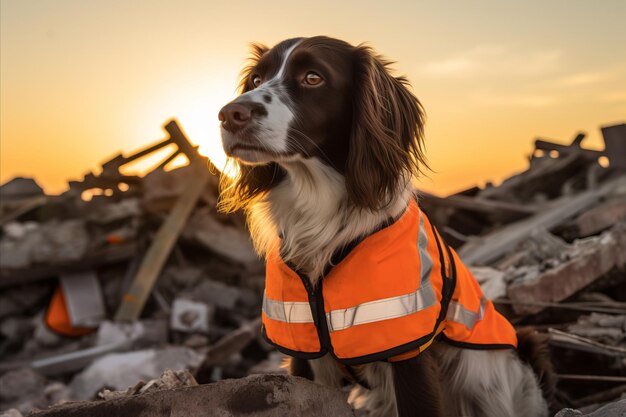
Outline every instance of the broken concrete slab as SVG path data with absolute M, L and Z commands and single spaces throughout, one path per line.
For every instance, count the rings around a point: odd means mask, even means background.
M 511 277 L 513 281 L 507 290 L 508 297 L 514 301 L 519 301 L 523 303 L 513 305 L 514 311 L 519 314 L 534 314 L 546 308 L 541 306 L 529 305 L 535 302 L 559 302 L 571 296 L 607 273 L 614 268 L 623 268 L 626 264 L 626 223 L 622 222 L 600 236 L 577 241 L 563 256 L 569 259 L 553 268 L 542 272 L 538 268 L 522 270 L 523 275 Z
M 622 197 L 607 201 L 589 210 L 577 217 L 575 221 L 576 232 L 578 237 L 585 237 L 594 235 L 607 229 L 616 223 L 626 218 L 626 198 Z
M 345 394 L 338 390 L 313 383 L 303 378 L 280 375 L 255 375 L 240 379 L 226 380 L 211 384 L 159 391 L 133 396 L 113 399 L 106 401 L 97 401 L 62 405 L 34 414 L 37 417 L 58 417 L 70 415 L 74 417 L 88 417 L 104 415 L 132 415 L 136 417 L 180 417 L 209 415 L 217 417 L 236 417 L 241 416 L 256 417 L 285 416 L 289 415 L 305 417 L 346 417 L 355 415 L 351 407 L 347 404 Z
M 123 390 L 134 385 L 140 380 L 150 380 L 158 377 L 167 368 L 176 370 L 185 369 L 192 369 L 201 364 L 203 356 L 186 347 L 169 347 L 162 349 L 149 349 L 130 352 L 109 354 L 98 359 L 83 371 L 75 376 L 70 384 L 73 399 L 82 400 L 91 399 L 101 390 L 105 388 L 116 390 Z

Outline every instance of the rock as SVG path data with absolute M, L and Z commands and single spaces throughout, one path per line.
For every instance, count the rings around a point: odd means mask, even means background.
M 252 417 L 289 416 L 312 417 L 341 417 L 354 416 L 354 412 L 347 403 L 345 395 L 339 390 L 317 384 L 302 378 L 283 375 L 254 375 L 245 378 L 226 380 L 211 384 L 151 392 L 146 394 L 101 401 L 60 405 L 33 415 L 37 417 L 62 417 L 70 415 L 74 417 L 129 415 L 136 417 L 181 417 L 210 415 L 217 417 L 230 417 L 243 416 Z
M 140 216 L 142 213 L 139 198 L 128 198 L 115 203 L 105 204 L 98 207 L 91 213 L 87 217 L 91 222 L 99 224 L 107 224 L 122 220 Z
M 583 414 L 581 411 L 568 408 L 560 411 L 554 417 L 622 417 L 626 416 L 626 400 L 619 401 L 608 404 L 593 412 L 588 414 Z
M 470 270 L 479 283 L 484 294 L 488 298 L 492 300 L 506 295 L 506 283 L 504 277 L 505 273 L 494 268 L 489 267 L 471 266 Z
M 142 348 L 161 345 L 167 342 L 168 334 L 168 325 L 167 321 L 158 319 L 144 319 L 130 323 L 105 321 L 100 324 L 96 338 L 96 345 L 101 346 L 112 344 L 127 344 L 128 347 L 138 348 Z
M 559 255 L 561 259 L 569 259 L 564 262 L 560 262 L 555 266 L 542 272 L 535 269 L 514 278 L 514 282 L 507 289 L 508 295 L 512 300 L 526 302 L 560 302 L 590 284 L 614 268 L 623 268 L 626 264 L 626 222 L 620 222 L 608 231 L 599 236 L 580 240 L 566 249 L 567 253 Z M 541 311 L 545 307 L 523 304 L 513 304 L 514 311 L 518 314 L 533 314 Z
M 612 199 L 589 210 L 577 217 L 575 221 L 578 237 L 584 237 L 596 234 L 611 227 L 616 223 L 626 218 L 626 198 L 622 197 L 620 198 Z
M 13 269 L 24 268 L 32 264 L 39 264 L 56 263 L 79 260 L 83 257 L 87 250 L 90 238 L 85 227 L 85 221 L 78 219 L 62 221 L 53 221 L 43 224 L 38 227 L 29 229 L 24 233 L 15 233 L 3 237 L 0 243 L 0 268 L 8 268 Z
M 122 353 L 109 354 L 98 359 L 82 372 L 74 377 L 70 384 L 73 399 L 82 400 L 93 398 L 103 387 L 115 390 L 124 390 L 142 380 L 150 380 L 158 377 L 167 368 L 178 370 L 197 367 L 202 361 L 203 357 L 191 349 L 184 347 L 169 347 L 160 350 L 151 349 Z
M 18 410 L 14 408 L 12 408 L 0 413 L 0 417 L 23 417 L 23 414 Z
M 170 171 L 166 171 L 162 169 L 155 169 L 144 177 L 142 183 L 143 194 L 142 201 L 142 205 L 145 210 L 152 213 L 167 211 L 172 207 L 177 199 L 184 191 L 186 186 L 192 181 L 192 177 L 197 175 L 192 166 L 188 165 Z M 218 180 L 216 176 L 211 175 L 208 180 L 208 184 L 201 197 L 209 205 L 214 207 L 217 200 L 218 190 Z
M 189 220 L 183 231 L 183 237 L 196 243 L 204 247 L 212 252 L 237 262 L 244 263 L 256 262 L 258 259 L 256 254 L 253 249 L 249 236 L 245 231 L 238 227 L 221 223 L 214 217 L 214 213 L 209 208 L 204 208 L 196 211 Z
M 11 201 L 38 196 L 44 196 L 44 191 L 33 178 L 15 177 L 0 186 L 0 200 L 5 201 Z
M 220 282 L 209 280 L 204 280 L 194 288 L 191 292 L 185 293 L 186 297 L 192 300 L 205 303 L 217 307 L 231 310 L 235 308 L 236 302 L 239 300 L 241 291 L 237 287 L 229 286 Z
M 45 378 L 29 368 L 23 368 L 10 371 L 0 377 L 0 402 L 4 404 L 13 401 L 26 397 L 34 397 L 43 392 L 45 385 Z
M 116 391 L 104 390 L 98 394 L 98 398 L 105 399 L 105 400 L 146 393 L 166 389 L 171 389 L 192 386 L 197 386 L 198 384 L 192 374 L 187 370 L 173 371 L 170 369 L 166 369 L 160 377 L 149 381 L 145 383 L 142 381 L 138 382 L 135 386 L 131 387 L 124 391 Z
M 210 306 L 204 303 L 191 301 L 183 298 L 176 298 L 172 304 L 171 319 L 170 323 L 171 329 L 188 333 L 198 333 L 209 334 L 209 324 L 212 317 L 214 309 Z

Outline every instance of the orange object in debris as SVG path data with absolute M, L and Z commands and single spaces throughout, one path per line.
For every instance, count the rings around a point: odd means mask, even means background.
M 59 334 L 66 336 L 82 336 L 95 331 L 91 328 L 81 327 L 76 327 L 72 326 L 70 317 L 61 286 L 59 285 L 55 291 L 47 311 L 45 319 L 45 323 L 50 329 Z
M 111 234 L 106 237 L 106 239 L 107 243 L 112 244 L 120 244 L 124 242 L 124 238 L 122 236 L 115 234 Z

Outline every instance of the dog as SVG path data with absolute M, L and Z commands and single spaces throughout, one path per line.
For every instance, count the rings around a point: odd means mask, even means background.
M 243 70 L 240 85 L 241 95 L 221 109 L 219 116 L 224 151 L 239 168 L 235 178 L 222 177 L 221 210 L 230 211 L 244 209 L 255 248 L 268 261 L 267 296 L 271 285 L 286 293 L 283 280 L 291 279 L 305 299 L 264 300 L 264 336 L 283 351 L 294 356 L 287 365 L 290 373 L 338 388 L 347 382 L 355 384 L 348 400 L 357 408 L 367 410 L 370 416 L 414 416 L 539 417 L 548 415 L 548 405 L 554 384 L 544 339 L 531 330 L 517 332 L 517 349 L 473 349 L 450 339 L 446 333 L 453 308 L 456 274 L 466 273 L 461 263 L 418 209 L 412 180 L 427 168 L 424 152 L 424 111 L 405 78 L 391 75 L 389 62 L 364 45 L 355 46 L 333 38 L 320 36 L 285 40 L 271 48 L 253 43 L 251 63 Z M 369 252 L 391 252 L 384 242 L 398 242 L 397 236 L 415 237 L 424 235 L 430 246 L 402 245 L 402 251 L 428 256 L 428 274 L 439 274 L 435 284 L 419 282 L 436 287 L 429 297 L 384 298 L 385 309 L 409 308 L 401 318 L 381 319 L 380 299 L 344 310 L 338 322 L 355 334 L 371 325 L 364 319 L 360 329 L 355 319 L 376 313 L 382 326 L 432 310 L 433 331 L 405 346 L 400 355 L 394 346 L 383 356 L 372 347 L 374 354 L 341 361 L 339 351 L 350 357 L 350 351 L 388 341 L 375 330 L 366 339 L 345 338 L 339 343 L 334 311 L 323 310 L 328 297 L 351 298 L 351 292 L 386 292 L 387 285 L 363 290 L 355 274 L 332 277 L 341 265 L 351 261 L 354 269 L 368 275 L 367 255 L 362 255 L 366 263 L 356 262 L 354 252 L 373 239 L 379 242 Z M 484 313 L 500 319 L 490 301 L 481 298 L 480 310 L 471 312 L 473 320 L 483 320 Z M 302 346 L 298 333 L 315 334 L 305 352 L 294 352 L 285 345 Z M 405 284 L 395 276 L 389 279 L 389 286 Z M 384 261 L 393 268 L 394 254 L 389 254 Z M 344 289 L 327 294 L 329 284 Z M 413 326 L 403 326 L 398 339 Z M 345 325 L 346 312 L 351 312 L 350 322 Z M 284 334 L 286 342 L 276 342 Z

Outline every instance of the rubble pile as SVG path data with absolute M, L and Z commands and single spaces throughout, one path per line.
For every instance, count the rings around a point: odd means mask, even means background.
M 558 377 L 555 408 L 576 407 L 586 414 L 606 403 L 626 397 L 626 124 L 601 128 L 606 148 L 602 151 L 585 149 L 581 144 L 585 134 L 578 134 L 569 146 L 538 139 L 529 161 L 528 169 L 505 180 L 498 186 L 474 187 L 444 198 L 422 193 L 421 205 L 449 243 L 455 248 L 477 277 L 484 291 L 516 326 L 532 325 L 540 331 L 549 334 L 553 361 Z
M 69 191 L 57 196 L 46 195 L 33 179 L 17 178 L 0 186 L 0 409 L 13 416 L 69 401 L 97 401 L 65 406 L 77 415 L 90 415 L 98 404 L 107 404 L 107 410 L 133 409 L 146 404 L 167 407 L 207 394 L 215 404 L 226 404 L 231 415 L 271 415 L 268 405 L 277 410 L 313 404 L 311 398 L 330 398 L 327 391 L 316 392 L 301 380 L 262 376 L 205 386 L 199 385 L 259 373 L 281 373 L 282 355 L 262 340 L 260 314 L 265 268 L 252 249 L 242 213 L 225 215 L 217 212 L 218 182 L 215 166 L 199 155 L 173 120 L 166 125 L 167 138 L 130 156 L 119 155 L 104 163 L 100 172 L 69 183 Z M 626 394 L 626 124 L 604 127 L 605 151 L 588 150 L 580 146 L 585 135 L 578 135 L 570 146 L 538 140 L 527 170 L 511 177 L 498 186 L 475 187 L 444 198 L 421 192 L 420 203 L 446 239 L 469 265 L 496 306 L 517 326 L 532 325 L 549 336 L 558 377 L 556 408 L 578 408 L 586 415 Z M 142 177 L 123 174 L 125 165 L 167 148 L 176 148 L 154 169 Z M 181 153 L 190 162 L 183 167 L 167 171 L 168 164 Z M 253 403 L 271 383 L 274 391 L 263 394 L 263 404 Z M 58 404 L 44 415 L 64 415 Z M 301 392 L 301 398 L 287 399 L 285 392 Z

